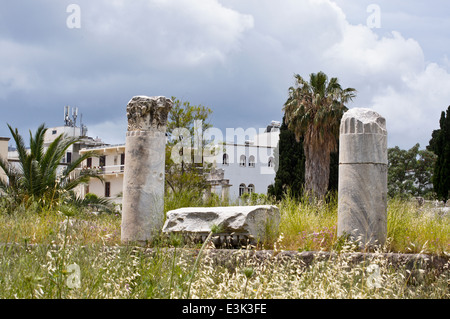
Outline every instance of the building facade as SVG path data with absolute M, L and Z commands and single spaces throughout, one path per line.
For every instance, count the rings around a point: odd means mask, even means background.
M 82 173 L 88 170 L 94 170 L 103 180 L 91 178 L 88 184 L 80 187 L 78 191 L 80 196 L 84 197 L 87 193 L 91 193 L 103 197 L 110 199 L 115 203 L 120 205 L 122 202 L 123 179 L 125 160 L 125 145 L 107 145 L 85 148 L 79 151 L 81 156 L 87 152 L 92 151 L 96 153 L 99 157 L 91 157 L 84 161 L 83 162 L 80 169 Z
M 231 200 L 238 198 L 245 193 L 259 193 L 266 194 L 269 185 L 274 182 L 275 174 L 274 164 L 275 156 L 274 152 L 279 139 L 279 122 L 273 121 L 266 129 L 263 133 L 255 135 L 252 140 L 248 140 L 224 143 L 223 152 L 220 152 L 216 160 L 216 167 L 224 171 L 223 178 L 230 183 L 224 186 L 228 195 Z M 216 193 L 223 192 L 223 190 L 216 190 Z
M 80 123 L 80 127 L 76 125 L 77 108 L 74 108 L 72 117 L 69 116 L 69 108 L 67 105 L 65 108 L 64 126 L 59 126 L 47 128 L 44 138 L 44 142 L 43 147 L 45 152 L 49 148 L 50 144 L 56 140 L 56 138 L 62 135 L 66 138 L 72 138 L 76 139 L 76 142 L 69 146 L 59 164 L 57 174 L 62 172 L 67 166 L 78 159 L 79 159 L 81 149 L 84 149 L 92 147 L 100 147 L 106 145 L 101 139 L 87 136 L 87 127 Z M 0 156 L 7 158 L 9 163 L 14 167 L 20 169 L 19 155 L 16 149 L 12 147 L 8 147 L 9 138 L 4 138 L 0 137 Z M 5 178 L 6 177 L 0 168 L 0 178 Z
M 263 133 L 255 135 L 253 140 L 230 142 L 223 143 L 221 151 L 216 154 L 212 169 L 207 176 L 207 180 L 211 186 L 211 192 L 216 194 L 222 198 L 227 198 L 233 201 L 237 199 L 244 193 L 267 193 L 268 186 L 273 183 L 275 178 L 274 161 L 275 156 L 274 151 L 277 145 L 279 137 L 279 122 L 272 122 Z M 91 177 L 89 184 L 81 187 L 78 192 L 81 197 L 89 193 L 108 198 L 117 204 L 121 204 L 122 198 L 125 157 L 125 144 L 118 145 L 104 145 L 84 148 L 79 151 L 80 155 L 90 151 L 95 152 L 98 157 L 89 158 L 82 163 L 81 172 L 85 170 L 94 170 L 102 177 L 103 181 Z

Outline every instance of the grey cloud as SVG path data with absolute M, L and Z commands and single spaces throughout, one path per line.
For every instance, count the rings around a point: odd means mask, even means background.
M 93 1 L 81 0 L 75 2 L 81 7 L 81 29 L 69 29 L 66 25 L 66 7 L 74 1 L 3 1 L 0 6 L 0 107 L 3 113 L 0 134 L 8 137 L 7 122 L 25 132 L 44 122 L 49 126 L 62 125 L 63 105 L 78 106 L 85 122 L 95 133 L 107 135 L 123 123 L 126 103 L 134 95 L 173 95 L 196 104 L 207 105 L 213 109 L 212 121 L 215 126 L 223 130 L 228 127 L 264 127 L 270 120 L 281 120 L 288 87 L 292 85 L 294 72 L 306 77 L 312 72 L 323 71 L 340 79 L 343 86 L 357 88 L 360 94 L 350 106 L 378 106 L 386 110 L 389 124 L 397 121 L 395 112 L 390 113 L 388 104 L 400 100 L 407 106 L 411 88 L 403 78 L 408 73 L 427 83 L 447 77 L 449 72 L 426 72 L 427 62 L 441 56 L 443 45 L 420 41 L 429 30 L 436 31 L 436 27 L 428 24 L 442 14 L 445 4 L 441 2 L 434 8 L 428 8 L 420 28 L 395 22 L 393 13 L 402 11 L 410 15 L 420 15 L 420 1 L 409 1 L 410 7 L 399 7 L 390 2 L 378 1 L 384 14 L 383 29 L 367 29 L 364 25 L 367 14 L 365 1 L 350 8 L 342 1 L 209 0 Z M 407 146 L 416 142 L 418 135 L 406 136 L 394 131 L 400 138 L 393 136 L 390 140 Z M 433 109 L 445 108 L 446 95 L 437 95 Z M 415 97 L 429 97 L 426 91 L 416 90 Z M 431 124 L 426 124 L 421 135 L 431 134 Z M 442 30 L 433 36 L 440 39 L 449 33 Z M 417 119 L 412 116 L 408 128 L 417 126 Z M 395 39 L 391 32 L 399 30 L 401 37 Z M 372 39 L 356 38 L 367 34 Z M 389 94 L 392 88 L 397 95 Z M 122 134 L 115 134 L 116 141 Z

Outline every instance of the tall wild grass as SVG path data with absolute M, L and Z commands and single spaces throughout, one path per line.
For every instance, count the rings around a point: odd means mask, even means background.
M 414 201 L 395 198 L 388 201 L 387 216 L 387 241 L 385 249 L 392 252 L 417 253 L 424 249 L 429 253 L 440 255 L 450 251 L 450 214 L 441 214 L 430 205 L 420 206 Z M 334 250 L 341 240 L 337 236 L 337 195 L 331 195 L 324 201 L 315 202 L 306 197 L 295 199 L 289 196 L 277 203 L 281 213 L 280 231 L 283 235 L 282 245 L 285 250 Z
M 414 275 L 407 267 L 394 267 L 383 258 L 382 252 L 426 253 L 449 256 L 449 216 L 436 214 L 431 207 L 417 207 L 415 203 L 395 199 L 389 201 L 388 214 L 388 243 L 368 260 L 351 266 L 348 255 L 341 253 L 355 250 L 351 243 L 343 242 L 336 236 L 337 200 L 332 196 L 323 202 L 312 202 L 306 198 L 299 199 L 287 198 L 277 203 L 261 197 L 256 199 L 258 203 L 270 203 L 278 205 L 281 212 L 281 222 L 278 235 L 274 241 L 264 247 L 277 250 L 315 250 L 340 251 L 333 259 L 322 259 L 319 254 L 309 267 L 294 259 L 283 263 L 271 258 L 262 264 L 249 257 L 232 268 L 219 264 L 207 253 L 211 246 L 202 246 L 204 255 L 200 255 L 193 250 L 176 237 L 162 239 L 153 244 L 151 252 L 145 247 L 122 246 L 120 242 L 121 214 L 108 214 L 94 215 L 71 206 L 61 205 L 50 210 L 16 207 L 13 212 L 0 207 L 0 298 L 187 298 L 311 298 L 449 298 L 448 285 L 450 278 L 448 270 L 436 275 L 419 268 Z M 166 198 L 166 211 L 183 206 L 226 205 L 217 198 L 205 202 L 197 198 L 194 202 L 187 196 Z M 374 272 L 370 265 L 376 265 L 377 285 L 371 284 Z M 233 252 L 245 257 L 246 249 Z M 245 203 L 253 204 L 251 197 Z

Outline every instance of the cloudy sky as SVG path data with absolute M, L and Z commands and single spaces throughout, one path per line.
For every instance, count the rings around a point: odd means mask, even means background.
M 281 121 L 283 104 L 296 73 L 308 78 L 310 73 L 322 71 L 339 79 L 343 87 L 352 87 L 358 90 L 358 95 L 348 107 L 369 107 L 380 113 L 387 119 L 389 147 L 411 148 L 417 142 L 425 149 L 434 129 L 438 128 L 440 113 L 450 105 L 450 2 L 446 0 L 391 1 L 383 0 L 358 1 L 342 0 L 113 0 L 18 0 L 0 2 L 0 136 L 10 136 L 6 123 L 18 128 L 23 135 L 45 122 L 48 127 L 63 125 L 64 105 L 77 106 L 90 136 L 97 136 L 112 144 L 124 142 L 126 129 L 126 103 L 135 95 L 164 95 L 207 106 L 213 110 L 211 124 L 225 132 L 226 128 L 262 128 L 273 120 Z

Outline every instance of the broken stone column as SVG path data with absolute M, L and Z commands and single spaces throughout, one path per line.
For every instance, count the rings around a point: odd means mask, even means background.
M 157 233 L 161 232 L 164 221 L 164 196 L 166 127 L 168 114 L 173 104 L 171 100 L 163 97 L 134 96 L 127 105 L 128 128 L 126 138 L 126 146 L 123 191 L 121 236 L 122 242 L 128 242 L 145 243 L 152 240 Z
M 220 233 L 215 234 L 212 241 L 218 246 L 236 246 L 250 244 L 256 244 L 278 233 L 281 216 L 278 207 L 271 205 L 258 205 L 254 206 L 237 206 L 215 207 L 191 207 L 181 208 L 167 212 L 167 217 L 163 229 L 163 233 L 178 233 L 183 235 L 200 241 L 204 241 L 210 232 L 213 225 L 217 226 L 221 229 Z
M 369 109 L 361 108 L 356 108 L 348 111 L 343 115 L 340 126 L 339 159 L 338 204 L 338 236 L 349 235 L 351 239 L 359 242 L 363 246 L 370 246 L 384 244 L 387 236 L 387 135 L 385 119 L 377 113 Z

